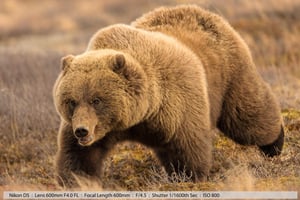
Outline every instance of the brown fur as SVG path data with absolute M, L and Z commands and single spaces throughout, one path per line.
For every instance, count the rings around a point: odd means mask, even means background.
M 205 69 L 208 85 L 212 125 L 221 129 L 225 134 L 241 144 L 256 144 L 260 146 L 266 145 L 272 143 L 278 138 L 281 128 L 282 121 L 279 107 L 268 85 L 266 85 L 258 73 L 254 64 L 250 53 L 246 44 L 227 22 L 217 15 L 202 9 L 196 6 L 179 6 L 172 8 L 161 8 L 147 14 L 133 22 L 133 26 L 146 30 L 156 32 L 161 32 L 177 39 L 193 51 L 200 59 Z
M 264 152 L 270 152 L 274 145 L 282 150 L 277 139 L 280 132 L 281 120 L 278 106 L 270 90 L 257 73 L 246 45 L 224 20 L 217 16 L 194 6 L 182 6 L 169 9 L 165 8 L 159 9 L 144 16 L 132 24 L 137 28 L 124 25 L 115 25 L 102 29 L 93 36 L 86 52 L 77 56 L 68 56 L 62 59 L 62 72 L 55 85 L 53 91 L 56 108 L 61 116 L 61 126 L 58 140 L 57 169 L 60 185 L 72 186 L 75 182 L 72 173 L 88 175 L 94 178 L 101 178 L 102 159 L 113 145 L 120 141 L 129 140 L 137 141 L 153 148 L 165 167 L 168 173 L 185 171 L 196 180 L 202 180 L 208 175 L 211 164 L 211 138 L 213 129 L 217 127 L 234 140 L 243 144 L 256 144 L 262 147 Z M 82 128 L 87 131 L 87 136 L 81 138 L 78 130 Z

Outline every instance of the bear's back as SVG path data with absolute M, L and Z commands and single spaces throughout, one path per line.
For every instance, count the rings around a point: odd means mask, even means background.
M 242 42 L 244 46 L 245 45 L 243 41 L 240 37 L 227 22 L 226 20 L 216 14 L 205 10 L 197 6 L 188 5 L 176 6 L 178 7 L 167 8 L 163 7 L 146 14 L 132 22 L 132 26 L 139 28 L 150 31 L 156 31 L 161 32 L 174 37 L 178 39 L 183 43 L 194 50 L 196 45 L 200 48 L 207 48 L 213 46 L 223 45 L 224 49 L 232 47 L 234 45 L 240 46 Z M 202 43 L 195 43 L 195 40 L 199 40 L 203 40 Z M 190 37 L 195 33 L 197 37 Z M 189 39 L 193 39 L 193 43 L 190 43 Z M 218 51 L 221 49 L 215 49 Z M 229 50 L 234 50 L 232 49 L 226 49 Z
M 207 34 L 207 39 L 212 38 L 216 38 L 225 33 L 219 30 L 224 28 L 224 21 L 216 15 L 206 11 L 198 7 L 194 6 L 176 6 L 178 7 L 167 8 L 163 7 L 155 10 L 142 16 L 132 23 L 132 25 L 138 28 L 146 29 L 152 31 L 160 31 L 166 33 L 171 34 L 177 38 L 179 38 L 178 32 L 173 34 L 167 31 L 177 29 L 181 31 L 185 30 L 193 32 L 196 30 L 200 31 L 204 34 Z
M 141 64 L 146 72 L 150 70 L 158 71 L 162 74 L 182 74 L 176 71 L 180 70 L 191 72 L 185 68 L 181 67 L 181 65 L 191 64 L 190 70 L 199 72 L 204 75 L 203 68 L 199 59 L 195 53 L 172 37 L 166 35 L 158 32 L 154 32 L 138 29 L 134 27 L 122 24 L 116 24 L 99 30 L 91 39 L 88 46 L 87 51 L 91 51 L 101 49 L 112 49 L 129 54 Z M 170 67 L 168 69 L 164 66 Z
M 236 31 L 221 17 L 215 14 L 205 10 L 197 6 L 189 5 L 183 5 L 175 7 L 169 8 L 162 7 L 144 15 L 132 23 L 133 26 L 142 29 L 155 32 L 160 32 L 177 39 L 177 40 L 190 49 L 199 57 L 205 69 L 208 85 L 208 89 L 211 105 L 212 121 L 216 122 L 222 106 L 222 99 L 231 83 L 235 78 L 239 76 L 239 72 L 245 67 L 255 68 L 252 62 L 251 55 L 247 46 Z

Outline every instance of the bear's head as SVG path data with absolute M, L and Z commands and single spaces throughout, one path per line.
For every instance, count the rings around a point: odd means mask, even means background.
M 147 112 L 148 106 L 147 95 L 147 78 L 144 71 L 138 62 L 131 55 L 118 51 L 105 49 L 103 50 L 89 51 L 77 56 L 70 55 L 62 58 L 62 69 L 61 73 L 56 81 L 53 91 L 54 102 L 57 110 L 64 122 L 72 126 L 74 136 L 78 139 L 79 144 L 83 146 L 88 146 L 104 137 L 108 132 L 115 131 L 122 131 L 140 122 Z

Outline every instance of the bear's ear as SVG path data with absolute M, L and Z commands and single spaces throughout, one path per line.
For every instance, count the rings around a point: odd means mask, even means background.
M 115 55 L 113 63 L 113 70 L 114 72 L 118 72 L 120 70 L 124 67 L 126 63 L 124 55 L 120 54 L 116 54 L 118 55 Z
M 61 69 L 64 71 L 69 67 L 74 58 L 74 56 L 72 55 L 68 55 L 64 57 L 61 59 Z

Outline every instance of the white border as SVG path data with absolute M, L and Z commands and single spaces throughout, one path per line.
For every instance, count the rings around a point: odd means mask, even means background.
M 190 199 L 237 199 L 289 199 L 298 199 L 298 192 L 294 191 L 145 191 L 147 192 L 139 191 L 3 191 L 3 199 L 6 200 L 19 200 L 17 199 L 28 200 L 46 199 L 53 200 L 84 199 L 88 200 L 99 199 L 116 199 L 114 200 L 123 199 L 177 199 L 181 200 Z

